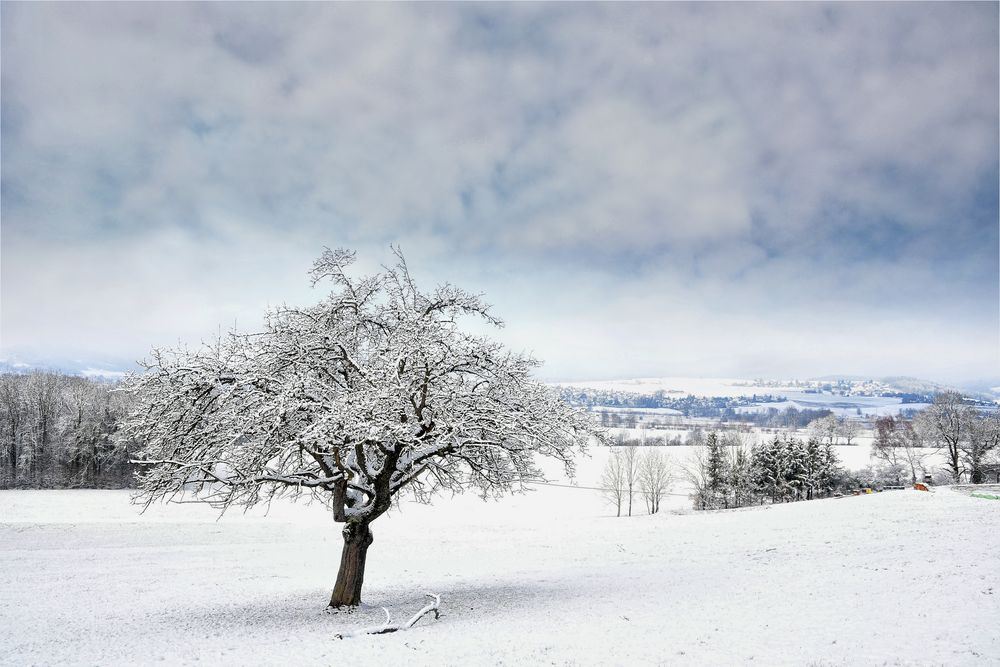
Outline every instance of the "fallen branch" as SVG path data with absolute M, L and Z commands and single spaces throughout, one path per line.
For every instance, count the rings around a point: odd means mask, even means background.
M 393 625 L 391 621 L 391 615 L 388 609 L 383 607 L 386 617 L 385 623 L 381 626 L 348 633 L 339 633 L 335 635 L 335 639 L 344 639 L 350 637 L 365 635 L 386 634 L 411 628 L 424 616 L 433 612 L 435 619 L 439 618 L 440 595 L 434 594 L 426 594 L 427 597 L 433 600 L 426 605 L 414 614 L 409 620 L 402 624 Z

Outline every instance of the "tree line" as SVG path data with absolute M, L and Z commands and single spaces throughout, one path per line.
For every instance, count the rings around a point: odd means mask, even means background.
M 624 512 L 632 517 L 634 501 L 638 495 L 644 502 L 648 514 L 654 514 L 659 511 L 662 500 L 667 494 L 674 481 L 673 467 L 669 458 L 656 448 L 640 448 L 631 443 L 627 445 L 612 447 L 600 480 L 601 490 L 606 500 L 616 508 L 616 514 L 619 518 Z
M 908 473 L 915 482 L 919 471 L 925 472 L 924 461 L 928 449 L 945 454 L 947 470 L 953 483 L 967 481 L 976 484 L 985 482 L 984 467 L 1000 464 L 1000 415 L 996 408 L 985 411 L 980 403 L 965 398 L 957 392 L 943 392 L 935 397 L 931 405 L 917 413 L 912 421 L 883 417 L 876 419 L 872 453 L 887 464 Z
M 591 408 L 674 409 L 687 417 L 721 417 L 726 410 L 757 405 L 763 403 L 778 403 L 787 400 L 782 396 L 767 394 L 744 396 L 673 396 L 662 390 L 649 394 L 586 388 L 561 387 L 557 387 L 561 399 L 572 405 Z
M 826 497 L 840 491 L 851 482 L 841 467 L 832 445 L 813 438 L 806 440 L 781 435 L 748 447 L 742 433 L 726 433 L 721 437 L 713 432 L 706 437 L 704 446 L 693 449 L 691 461 L 685 468 L 685 474 L 693 489 L 692 496 L 696 509 L 727 509 L 765 503 L 788 502 Z
M 697 418 L 716 418 L 722 423 L 750 424 L 767 428 L 789 428 L 796 429 L 803 428 L 819 418 L 831 416 L 832 412 L 827 409 L 799 409 L 791 406 L 781 410 L 771 407 L 764 410 L 739 412 L 735 407 L 727 407 L 702 411 L 694 411 L 693 415 L 685 414 Z M 665 420 L 659 415 L 643 415 L 639 412 L 630 411 L 622 412 L 602 407 L 598 412 L 601 426 L 607 428 L 637 428 L 643 425 L 662 426 Z
M 832 412 L 824 408 L 815 409 L 811 408 L 797 408 L 790 406 L 782 410 L 772 407 L 759 411 L 753 411 L 739 412 L 733 409 L 725 409 L 719 418 L 721 422 L 740 422 L 766 428 L 781 428 L 800 429 L 818 419 L 832 416 Z
M 78 487 L 117 488 L 130 486 L 132 475 L 128 446 L 116 442 L 115 435 L 128 407 L 128 396 L 114 390 L 116 386 L 81 377 L 49 372 L 34 372 L 26 374 L 0 374 L 0 488 L 71 488 Z
M 861 483 L 841 467 L 831 444 L 811 437 L 808 441 L 781 436 L 762 443 L 748 445 L 749 432 L 705 433 L 695 430 L 686 443 L 691 446 L 689 460 L 677 469 L 690 485 L 694 509 L 728 509 L 760 504 L 795 501 L 825 497 Z M 612 447 L 600 480 L 600 490 L 619 516 L 632 515 L 635 498 L 643 500 L 648 514 L 655 514 L 676 478 L 675 467 L 671 460 L 655 447 L 640 448 L 632 444 Z

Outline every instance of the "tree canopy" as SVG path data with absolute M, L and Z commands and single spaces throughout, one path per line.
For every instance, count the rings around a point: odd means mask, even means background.
M 417 288 L 402 254 L 394 249 L 396 262 L 373 275 L 354 279 L 346 272 L 356 258 L 352 250 L 326 250 L 311 269 L 312 282 L 332 281 L 333 291 L 315 305 L 302 308 L 284 306 L 268 312 L 263 331 L 248 334 L 233 332 L 197 349 L 155 350 L 145 372 L 128 379 L 127 388 L 136 394 L 136 406 L 123 431 L 141 445 L 139 483 L 145 502 L 190 491 L 223 507 L 254 504 L 280 495 L 308 493 L 328 503 L 336 521 L 346 523 L 339 589 L 350 546 L 372 541 L 367 525 L 388 510 L 395 495 L 408 488 L 423 499 L 437 489 L 475 488 L 485 495 L 507 493 L 543 476 L 534 460 L 535 453 L 556 458 L 573 474 L 573 446 L 584 446 L 596 433 L 589 415 L 562 402 L 554 391 L 532 379 L 537 360 L 508 350 L 490 338 L 462 331 L 462 319 L 472 316 L 498 328 L 502 324 L 482 298 L 447 283 L 427 292 Z M 358 604 L 361 580 L 356 575 L 339 598 L 336 591 L 331 604 Z M 365 544 L 358 554 L 363 575 Z

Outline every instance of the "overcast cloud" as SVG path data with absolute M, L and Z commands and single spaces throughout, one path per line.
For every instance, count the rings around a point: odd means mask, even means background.
M 354 247 L 369 268 L 388 258 L 388 243 L 400 243 L 420 278 L 483 290 L 508 324 L 502 338 L 545 359 L 544 377 L 565 379 L 683 374 L 728 375 L 908 374 L 949 381 L 1000 378 L 998 207 L 998 22 L 997 3 L 843 4 L 302 4 L 4 3 L 2 11 L 2 353 L 41 356 L 140 359 L 153 346 L 195 340 L 231 326 L 256 327 L 267 304 L 313 301 L 304 273 L 323 245 Z

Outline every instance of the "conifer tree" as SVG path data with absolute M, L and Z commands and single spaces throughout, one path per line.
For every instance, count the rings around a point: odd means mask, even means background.
M 726 453 L 716 433 L 712 432 L 708 435 L 707 442 L 706 476 L 713 505 L 718 506 L 728 507 L 728 498 L 729 488 L 728 483 L 730 473 Z

